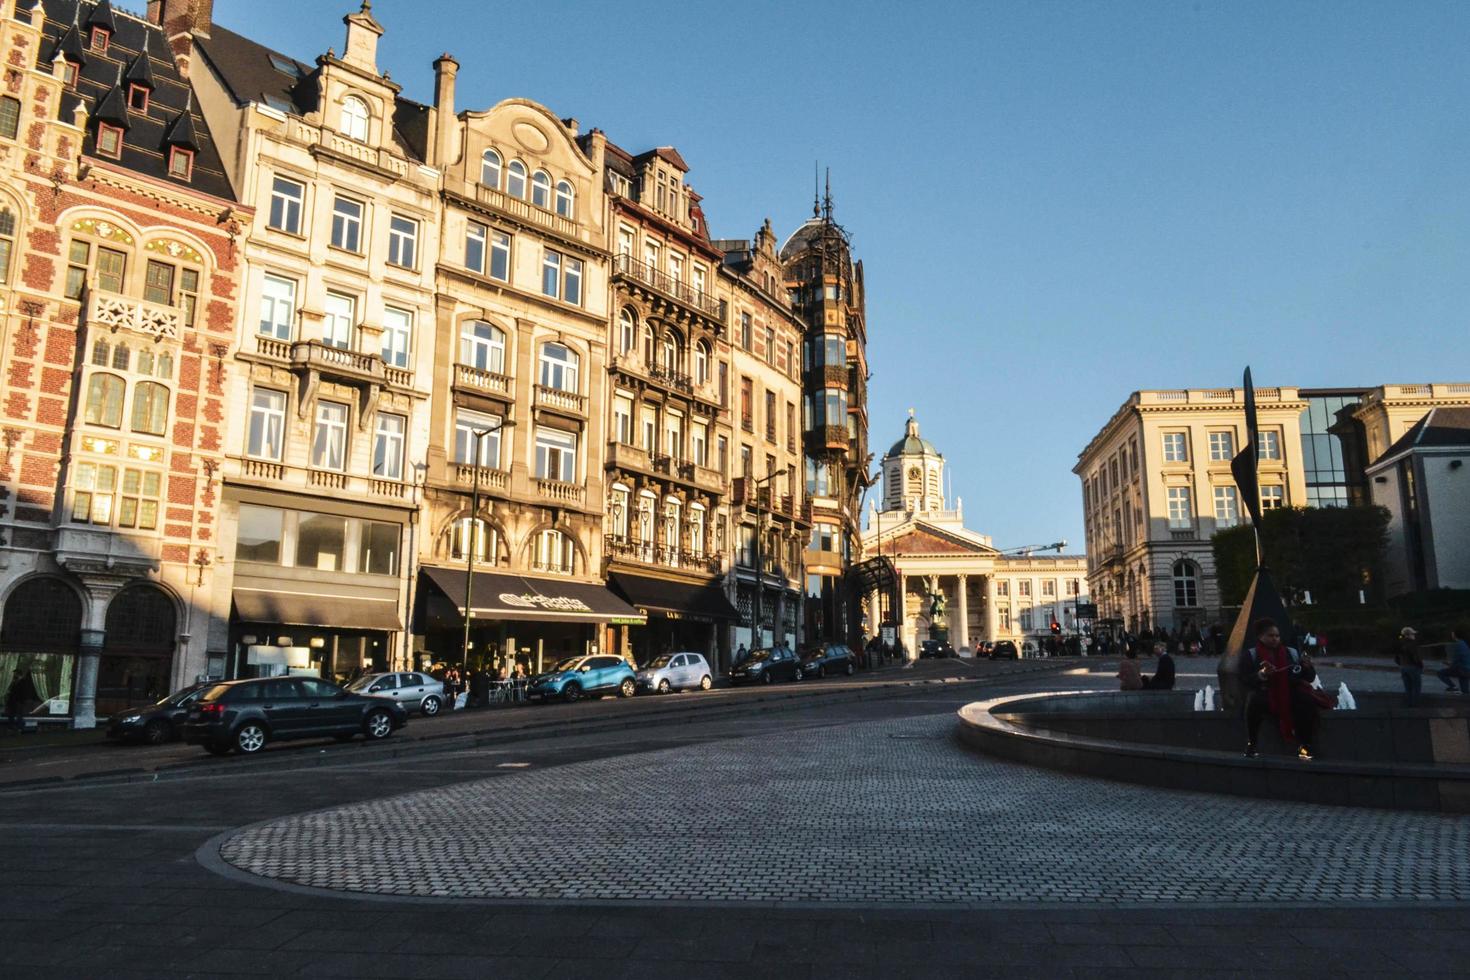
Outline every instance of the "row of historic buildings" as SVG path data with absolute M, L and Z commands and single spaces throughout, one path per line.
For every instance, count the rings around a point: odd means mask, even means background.
M 1135 391 L 1080 454 L 1074 470 L 1081 480 L 1090 579 L 1101 617 L 1129 630 L 1209 625 L 1222 616 L 1211 542 L 1216 531 L 1250 520 L 1229 468 L 1247 433 L 1243 389 Z M 1470 451 L 1470 438 L 1448 434 L 1470 402 L 1470 383 L 1437 383 L 1325 389 L 1286 387 L 1256 389 L 1261 509 L 1380 504 L 1393 513 L 1384 589 L 1390 595 L 1426 588 L 1470 588 L 1470 499 L 1455 461 Z M 1442 420 L 1439 426 L 1421 424 L 1432 412 Z M 1440 457 L 1426 464 L 1431 447 Z M 1439 536 L 1430 527 L 1437 516 Z
M 411 102 L 377 62 L 384 31 L 367 4 L 347 15 L 344 45 L 302 62 L 214 23 L 208 0 L 151 0 L 143 17 L 98 0 L 0 0 L 5 75 L 0 104 L 0 295 L 5 385 L 0 470 L 0 686 L 29 669 L 46 712 L 79 725 L 197 678 L 291 669 L 341 675 L 364 669 L 517 656 L 531 666 L 597 649 L 642 659 L 671 648 L 701 650 L 723 666 L 741 644 L 861 639 L 866 590 L 855 583 L 860 501 L 868 482 L 864 276 L 827 197 L 784 242 L 768 222 L 747 240 L 714 239 L 684 158 L 669 145 L 635 153 L 533 102 L 513 97 L 481 110 L 458 106 L 455 59 L 436 60 L 432 104 Z

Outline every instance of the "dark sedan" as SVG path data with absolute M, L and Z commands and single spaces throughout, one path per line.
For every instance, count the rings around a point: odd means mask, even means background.
M 994 644 L 989 653 L 989 659 L 993 660 L 1000 659 L 1020 659 L 1020 654 L 1016 645 L 1012 641 L 1006 640 L 1001 640 Z
M 804 675 L 820 678 L 832 674 L 841 673 L 851 676 L 856 670 L 856 657 L 846 645 L 833 643 L 820 645 L 808 651 L 802 659 L 802 670 Z
M 233 750 L 246 754 L 258 753 L 269 741 L 305 738 L 332 737 L 345 741 L 360 733 L 370 740 L 384 739 L 407 722 L 407 710 L 399 703 L 379 697 L 354 694 L 319 678 L 299 676 L 221 682 L 210 686 L 189 709 L 183 733 L 187 743 L 203 745 L 211 754 L 223 755 Z
M 922 640 L 919 653 L 919 658 L 950 658 L 959 656 L 947 641 L 935 640 Z
M 778 680 L 800 681 L 804 675 L 801 662 L 792 651 L 785 649 L 758 649 L 750 652 L 747 658 L 735 666 L 730 673 L 731 684 L 752 683 L 772 683 Z
M 202 693 L 213 686 L 212 682 L 187 687 L 166 697 L 152 705 L 127 710 L 112 716 L 107 727 L 107 738 L 117 741 L 142 742 L 151 745 L 161 745 L 179 738 L 189 709 Z

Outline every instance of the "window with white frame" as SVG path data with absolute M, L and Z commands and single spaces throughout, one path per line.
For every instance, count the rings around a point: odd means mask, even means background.
M 636 319 L 632 311 L 628 307 L 620 309 L 618 331 L 618 353 L 627 354 L 631 352 L 636 342 Z
M 340 471 L 345 468 L 348 415 L 349 410 L 346 404 L 324 401 L 317 403 L 316 419 L 311 460 L 312 466 L 318 469 Z
M 1262 511 L 1279 509 L 1284 506 L 1284 488 L 1280 485 L 1263 485 L 1260 489 Z
M 683 457 L 683 418 L 681 414 L 672 410 L 666 410 L 664 418 L 665 426 L 665 440 L 664 448 L 665 454 L 675 461 L 681 461 Z
M 697 466 L 708 467 L 708 429 L 705 423 L 695 422 L 691 429 L 691 450 L 692 460 Z
M 1010 594 L 1010 581 L 1002 580 L 996 582 L 996 592 L 997 596 L 1001 596 L 1008 597 Z
M 537 171 L 533 174 L 531 182 L 531 203 L 538 207 L 549 210 L 551 206 L 551 190 L 552 184 L 550 176 L 544 171 Z
M 462 464 L 475 465 L 492 469 L 499 469 L 501 451 L 500 426 L 501 416 L 462 409 L 456 409 L 455 422 L 455 461 Z
M 636 519 L 636 539 L 640 546 L 640 557 L 645 561 L 651 561 L 653 553 L 654 523 L 653 517 L 655 502 L 653 494 L 645 491 L 639 495 Z
M 703 505 L 695 504 L 690 507 L 687 523 L 687 538 L 689 554 L 695 558 L 702 558 L 705 553 L 705 542 L 706 512 Z
M 1175 562 L 1172 569 L 1173 577 L 1175 606 L 1179 608 L 1193 608 L 1198 606 L 1198 581 L 1196 569 L 1193 562 L 1186 560 L 1180 560 Z
M 157 530 L 163 476 L 156 471 L 79 461 L 74 468 L 71 480 L 73 492 L 70 520 L 74 522 L 146 530 Z
M 567 303 L 580 306 L 582 298 L 583 272 L 583 262 L 579 259 L 565 257 L 564 262 L 562 300 Z
M 1042 597 L 1056 597 L 1056 584 L 1055 580 L 1043 580 L 1042 585 Z
M 625 226 L 620 226 L 618 230 L 618 236 L 617 247 L 619 256 L 624 256 L 631 258 L 634 252 L 635 233 L 632 229 Z
M 1212 431 L 1208 434 L 1210 461 L 1228 461 L 1234 456 L 1233 431 Z
M 1022 597 L 1030 597 L 1032 594 L 1031 581 L 1024 579 L 1019 581 L 1018 586 L 1019 591 L 1018 594 Z
M 502 168 L 502 157 L 493 149 L 486 149 L 482 155 L 482 159 L 480 183 L 484 186 L 495 190 L 499 190 Z
M 535 539 L 533 565 L 536 570 L 568 575 L 573 574 L 575 549 L 571 538 L 559 530 L 548 529 L 539 531 Z
M 460 363 L 479 370 L 500 374 L 504 374 L 506 350 L 505 333 L 497 327 L 484 321 L 467 321 L 461 328 Z
M 1170 529 L 1188 529 L 1192 527 L 1193 519 L 1190 488 L 1186 487 L 1168 487 L 1167 492 L 1167 504 L 1169 525 Z
M 412 340 L 413 316 L 412 311 L 391 307 L 385 307 L 383 322 L 382 347 L 382 357 L 387 365 L 405 370 L 409 364 Z
M 268 217 L 268 227 L 295 235 L 301 235 L 305 188 L 300 182 L 277 176 L 273 178 Z
M 1258 457 L 1263 460 L 1281 460 L 1280 431 L 1272 430 L 1263 430 L 1258 433 Z
M 698 263 L 692 263 L 692 279 L 691 284 L 698 298 L 703 298 L 707 287 L 707 271 L 705 267 Z
M 621 484 L 614 484 L 611 489 L 609 510 L 611 518 L 611 534 L 617 539 L 624 541 L 628 538 L 630 495 L 629 489 Z
M 576 481 L 577 457 L 577 435 L 573 433 L 547 427 L 538 427 L 535 434 L 536 452 L 536 478 L 569 483 Z
M 356 318 L 356 298 L 340 293 L 328 292 L 325 297 L 323 323 L 323 342 L 328 346 L 349 350 L 352 346 L 353 330 Z
M 369 112 L 366 102 L 354 96 L 349 96 L 342 102 L 341 115 L 341 133 L 350 139 L 364 143 L 368 142 Z
M 620 393 L 615 395 L 613 404 L 614 432 L 615 441 L 625 445 L 632 445 L 633 439 L 633 410 L 634 402 L 631 396 Z
M 1221 486 L 1213 488 L 1215 516 L 1217 527 L 1234 527 L 1239 521 L 1239 507 L 1237 489 L 1232 486 Z
M 641 438 L 640 447 L 649 453 L 655 453 L 657 443 L 657 417 L 655 409 L 645 404 L 640 410 L 640 426 Z
M 293 280 L 273 275 L 267 274 L 263 276 L 258 334 L 280 340 L 291 340 L 295 315 L 297 283 Z
M 664 561 L 671 566 L 677 566 L 679 561 L 680 547 L 680 530 L 682 507 L 678 500 L 670 499 L 664 503 L 663 522 Z
M 1187 434 L 1183 432 L 1166 432 L 1162 434 L 1163 446 L 1163 458 L 1165 462 L 1188 462 Z
M 574 217 L 575 197 L 574 189 L 570 183 L 564 180 L 558 182 L 556 186 L 555 211 L 558 215 L 570 219 Z
M 330 241 L 332 246 L 353 253 L 359 253 L 361 248 L 364 206 L 361 202 L 345 197 L 339 196 L 334 199 Z
M 449 543 L 450 557 L 459 560 L 466 560 L 471 545 L 474 549 L 474 558 L 477 563 L 498 564 L 500 550 L 497 531 L 489 526 L 483 519 L 459 518 L 452 526 Z
M 252 392 L 247 439 L 247 456 L 259 459 L 280 461 L 282 455 L 286 401 L 286 393 L 267 389 L 256 389 Z
M 704 384 L 708 382 L 710 377 L 710 350 L 706 342 L 702 340 L 695 345 L 694 352 L 694 379 L 696 384 Z
M 394 213 L 390 218 L 388 263 L 407 269 L 413 269 L 416 265 L 417 241 L 419 225 L 417 221 Z
M 511 238 L 509 234 L 501 231 L 492 229 L 490 233 L 490 261 L 488 274 L 491 278 L 501 281 L 508 281 L 510 272 L 511 246 Z
M 555 343 L 547 343 L 542 345 L 540 353 L 540 386 L 570 393 L 578 392 L 578 382 L 579 356 L 564 345 Z
M 468 221 L 467 226 L 465 245 L 464 264 L 466 268 L 478 273 L 484 273 L 488 232 L 487 226 L 473 221 Z
M 406 430 L 406 416 L 387 413 L 379 413 L 376 418 L 372 467 L 373 476 L 382 480 L 402 481 L 403 472 L 404 439 Z
M 562 257 L 559 252 L 548 249 L 543 252 L 543 294 L 553 298 L 559 298 L 561 294 L 561 279 Z
M 526 198 L 526 167 L 520 160 L 512 160 L 507 169 L 506 191 L 510 196 L 520 199 Z
M 574 305 L 580 305 L 582 297 L 583 262 L 547 248 L 543 257 L 543 294 L 549 297 L 557 298 Z

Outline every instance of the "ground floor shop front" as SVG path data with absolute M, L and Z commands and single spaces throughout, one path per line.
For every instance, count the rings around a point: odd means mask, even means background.
M 680 652 L 698 652 L 715 668 L 729 660 L 729 649 L 725 626 L 735 621 L 738 614 L 715 577 L 703 577 L 696 580 L 668 578 L 631 572 L 615 571 L 609 574 L 609 587 L 646 619 L 644 625 L 626 625 L 609 630 L 608 652 L 616 653 L 641 666 L 662 655 Z

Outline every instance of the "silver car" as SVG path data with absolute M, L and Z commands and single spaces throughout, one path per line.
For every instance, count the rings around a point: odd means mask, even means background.
M 437 716 L 444 704 L 443 683 L 422 672 L 396 672 L 364 675 L 348 685 L 347 690 L 357 693 L 392 699 L 399 702 L 410 712 L 418 711 L 427 716 Z
M 675 690 L 692 689 L 709 690 L 712 686 L 712 673 L 706 660 L 700 653 L 681 652 L 659 656 L 639 670 L 636 675 L 636 681 L 639 689 L 663 694 Z

